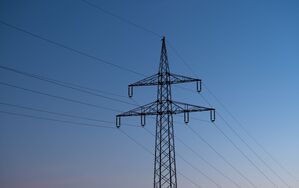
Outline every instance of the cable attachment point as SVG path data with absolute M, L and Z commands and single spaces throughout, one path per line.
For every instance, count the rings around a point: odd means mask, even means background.
M 189 113 L 190 112 L 186 111 L 184 113 L 184 120 L 185 124 L 188 124 L 189 122 Z
M 128 87 L 128 96 L 131 98 L 133 95 L 133 87 L 134 86 L 130 85 Z
M 213 110 L 210 110 L 210 118 L 211 122 L 214 122 L 215 120 L 215 109 L 211 109 Z
M 146 123 L 146 116 L 147 115 L 143 114 L 139 117 L 141 117 L 141 126 L 144 127 Z
M 120 116 L 116 116 L 116 127 L 119 128 L 120 128 L 121 122 L 121 117 Z
M 202 90 L 202 80 L 197 80 L 196 83 L 197 92 L 200 93 Z

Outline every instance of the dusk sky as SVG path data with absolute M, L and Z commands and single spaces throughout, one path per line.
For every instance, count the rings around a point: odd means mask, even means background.
M 140 117 L 122 118 L 123 127 L 115 129 L 115 115 L 156 100 L 157 87 L 142 87 L 134 89 L 134 99 L 127 98 L 127 85 L 158 72 L 162 36 L 166 37 L 169 62 L 171 72 L 202 79 L 204 84 L 201 94 L 197 94 L 195 84 L 172 85 L 172 95 L 174 100 L 207 107 L 211 106 L 217 110 L 215 125 L 209 122 L 209 112 L 190 113 L 190 124 L 185 125 L 182 116 L 175 116 L 174 130 L 177 156 L 178 188 L 228 188 L 239 187 L 246 188 L 299 187 L 299 21 L 299 1 L 293 0 L 100 0 L 88 0 L 92 5 L 80 0 L 0 0 L 0 188 L 139 188 L 153 188 L 153 175 L 154 155 L 154 138 L 149 132 L 155 133 L 155 121 L 148 116 L 145 128 L 140 128 Z M 93 89 L 85 92 L 24 75 L 32 74 Z

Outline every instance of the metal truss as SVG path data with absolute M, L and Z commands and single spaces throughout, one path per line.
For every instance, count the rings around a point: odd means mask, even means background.
M 168 110 L 160 111 L 157 109 L 157 105 L 158 107 L 160 101 L 156 101 L 136 108 L 116 116 L 117 120 L 117 125 L 120 125 L 120 119 L 121 117 L 130 116 L 140 116 L 141 118 L 141 125 L 144 126 L 145 124 L 145 117 L 148 116 L 158 115 L 167 114 L 177 114 L 184 113 L 184 119 L 185 123 L 189 123 L 189 112 L 198 112 L 209 111 L 210 113 L 210 119 L 212 122 L 215 121 L 215 110 L 216 109 L 199 106 L 194 105 L 180 102 L 173 101 L 169 101 L 169 102 L 172 106 L 172 110 L 166 109 Z M 166 103 L 166 101 L 162 101 L 162 103 Z
M 123 113 L 116 115 L 116 126 L 119 128 L 121 124 L 121 117 L 134 116 L 141 116 L 141 125 L 145 127 L 146 120 L 146 116 L 156 116 L 156 125 L 155 148 L 154 171 L 154 188 L 177 188 L 177 178 L 176 171 L 175 150 L 174 136 L 173 119 L 173 115 L 183 113 L 185 123 L 189 123 L 189 112 L 202 112 L 206 111 L 210 112 L 210 120 L 215 122 L 215 109 L 213 108 L 204 107 L 175 101 L 172 100 L 171 85 L 174 84 L 196 82 L 196 89 L 199 93 L 201 90 L 201 80 L 197 79 L 170 73 L 166 48 L 165 37 L 163 37 L 162 44 L 159 69 L 158 73 L 134 83 L 128 86 L 128 93 L 129 97 L 133 97 L 133 88 L 139 86 L 157 86 L 157 100 L 148 104 L 144 105 Z

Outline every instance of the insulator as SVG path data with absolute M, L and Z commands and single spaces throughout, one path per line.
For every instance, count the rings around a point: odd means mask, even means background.
M 199 94 L 202 90 L 202 82 L 203 81 L 199 80 L 197 81 L 196 82 L 197 91 Z
M 215 109 L 214 109 L 210 111 L 210 118 L 211 122 L 214 122 L 215 120 Z
M 141 115 L 140 118 L 141 116 L 141 126 L 145 126 L 146 122 L 146 118 L 145 115 Z
M 121 122 L 121 117 L 117 116 L 116 119 L 116 127 L 119 128 L 120 128 Z
M 189 112 L 184 112 L 184 121 L 187 125 L 189 122 Z
M 129 84 L 128 89 L 128 96 L 131 98 L 133 95 L 133 86 L 130 86 Z

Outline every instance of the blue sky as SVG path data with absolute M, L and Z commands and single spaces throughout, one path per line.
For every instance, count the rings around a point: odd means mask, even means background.
M 258 142 L 292 174 L 299 180 L 299 130 L 298 123 L 299 99 L 298 77 L 299 43 L 299 1 L 257 0 L 248 1 L 192 0 L 186 1 L 154 0 L 150 1 L 138 0 L 89 0 L 95 4 L 135 23 L 166 37 L 193 70 L 192 73 L 167 45 L 171 72 L 202 78 L 205 86 L 202 94 L 217 111 L 278 175 L 292 187 L 298 187 L 299 183 L 268 156 L 237 124 L 218 101 L 207 91 L 210 90 L 241 123 Z M 99 187 L 112 188 L 121 186 L 125 188 L 140 187 L 152 187 L 153 173 L 153 157 L 116 129 L 95 128 L 50 121 L 21 117 L 0 113 L 0 186 L 6 188 L 67 187 Z M 1 0 L 0 5 L 0 20 L 73 48 L 146 75 L 154 74 L 158 70 L 161 42 L 158 37 L 95 9 L 78 0 L 47 1 L 43 0 Z M 134 102 L 126 97 L 128 84 L 140 80 L 142 76 L 128 72 L 75 53 L 0 24 L 0 65 L 6 66 L 28 72 L 105 91 L 122 96 L 106 95 L 129 102 Z M 0 103 L 7 103 L 114 122 L 116 112 L 77 104 L 0 85 Z M 204 138 L 220 153 L 259 187 L 270 188 L 274 186 L 234 148 L 212 124 L 191 119 L 190 126 Z M 57 86 L 0 69 L 0 81 L 26 88 L 116 109 L 120 111 L 127 111 L 135 106 L 113 101 Z M 253 187 L 220 158 L 187 127 L 180 123 L 176 123 L 175 132 L 178 137 L 244 188 Z M 197 157 L 180 142 L 176 142 L 177 153 L 201 170 L 223 187 L 233 187 L 233 184 Z M 279 187 L 288 187 L 262 163 L 218 117 L 216 123 L 259 168 Z M 178 157 L 177 162 L 178 170 L 203 187 L 217 187 L 213 183 Z M 26 114 L 49 118 L 86 123 L 113 126 L 113 124 L 97 123 L 11 107 L 1 104 L 0 111 Z M 209 106 L 201 95 L 173 86 L 173 99 L 204 106 Z M 154 138 L 141 128 L 127 127 L 123 126 L 122 130 L 153 152 Z M 134 93 L 134 98 L 140 105 L 155 100 L 156 87 L 151 88 L 137 88 Z M 197 187 L 179 175 L 178 180 L 178 187 Z M 193 113 L 192 117 L 209 120 L 208 113 Z M 139 118 L 127 118 L 122 121 L 139 126 Z M 154 131 L 154 122 L 148 118 L 147 129 Z M 193 84 L 186 84 L 186 88 L 195 89 Z M 181 117 L 175 117 L 176 122 L 184 122 Z

